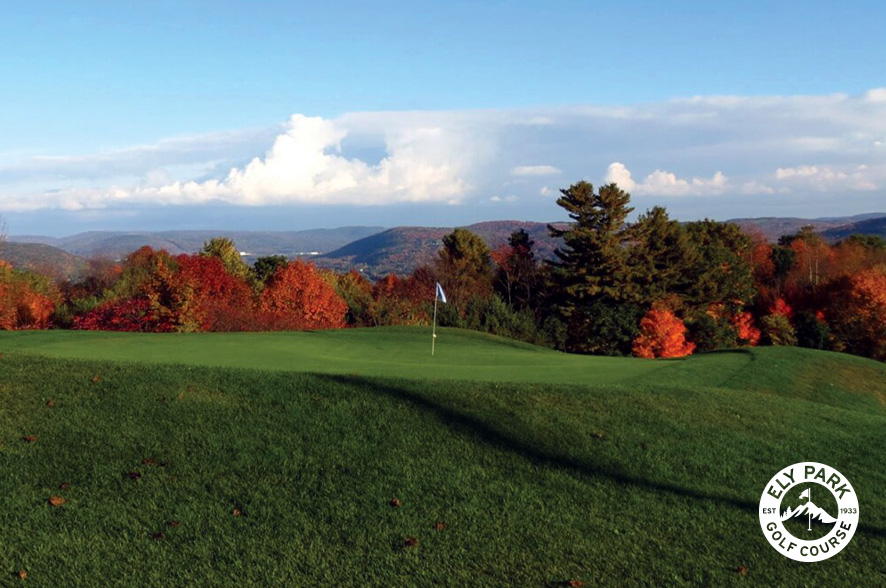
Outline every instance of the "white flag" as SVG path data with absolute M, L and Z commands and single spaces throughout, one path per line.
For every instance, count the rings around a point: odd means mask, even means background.
M 808 487 L 799 497 L 799 499 L 804 499 L 811 500 L 810 495 L 810 490 Z
M 447 302 L 446 296 L 440 283 L 438 281 L 436 284 L 436 297 L 444 303 L 448 303 Z

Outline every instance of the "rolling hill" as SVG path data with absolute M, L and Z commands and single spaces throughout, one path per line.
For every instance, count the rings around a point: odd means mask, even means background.
M 428 355 L 429 330 L 402 328 L 289 333 L 163 335 L 83 332 L 14 332 L 2 338 L 0 426 L 0 564 L 10 585 L 24 572 L 34 585 L 179 585 L 614 586 L 881 585 L 884 579 L 886 467 L 877 448 L 886 443 L 886 365 L 851 356 L 793 348 L 753 348 L 667 360 L 570 356 L 490 336 L 442 329 L 436 358 Z M 859 495 L 861 520 L 855 536 L 840 554 L 821 565 L 798 565 L 771 548 L 759 526 L 759 499 L 773 473 L 803 459 L 827 463 L 849 479 Z
M 837 241 L 854 234 L 869 235 L 879 236 L 886 239 L 886 216 L 873 218 L 862 220 L 845 225 L 826 229 L 821 231 L 822 236 L 831 241 Z
M 747 230 L 760 231 L 769 241 L 776 242 L 781 236 L 797 233 L 803 226 L 811 226 L 830 240 L 837 240 L 855 233 L 884 235 L 886 228 L 886 213 L 868 213 L 849 217 L 828 217 L 813 219 L 781 217 L 740 218 L 727 221 L 735 223 Z
M 453 227 L 397 227 L 356 241 L 336 250 L 320 256 L 315 261 L 320 265 L 340 270 L 359 269 L 372 278 L 381 277 L 390 273 L 405 274 L 424 264 L 431 263 L 436 257 L 444 236 L 453 231 Z M 551 258 L 557 245 L 556 240 L 549 236 L 546 223 L 519 221 L 494 221 L 474 224 L 464 227 L 480 236 L 492 249 L 506 243 L 511 234 L 520 229 L 525 230 L 535 242 L 534 251 L 539 260 Z
M 283 255 L 289 257 L 330 251 L 351 242 L 382 231 L 383 227 L 343 227 L 334 229 L 318 229 L 288 232 L 207 230 L 199 231 L 119 232 L 94 231 L 82 233 L 62 238 L 35 236 L 11 236 L 10 241 L 19 242 L 42 243 L 54 246 L 76 255 L 84 257 L 109 257 L 118 259 L 145 245 L 158 249 L 165 249 L 172 254 L 191 253 L 197 252 L 206 241 L 214 237 L 228 237 L 234 240 L 240 250 L 254 257 L 266 255 Z
M 23 243 L 8 241 L 0 244 L 0 259 L 8 262 L 16 268 L 33 270 L 39 273 L 59 278 L 69 278 L 74 276 L 87 265 L 83 258 L 65 251 L 57 247 L 40 243 Z

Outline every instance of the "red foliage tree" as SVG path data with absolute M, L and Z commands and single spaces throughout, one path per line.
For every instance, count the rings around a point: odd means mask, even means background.
M 73 328 L 85 330 L 102 330 L 136 332 L 171 332 L 176 329 L 170 313 L 162 313 L 145 298 L 138 299 L 114 300 L 105 303 L 80 316 L 75 317 L 73 321 Z
M 173 309 L 179 330 L 188 331 L 223 331 L 248 330 L 251 325 L 251 316 L 255 311 L 252 299 L 252 291 L 246 281 L 229 273 L 220 258 L 211 256 L 191 255 L 182 255 L 177 257 L 178 271 L 174 281 L 176 291 L 175 300 L 177 307 Z
M 346 326 L 347 304 L 336 292 L 334 287 L 325 279 L 312 263 L 295 261 L 278 268 L 261 294 L 260 309 L 267 316 L 269 329 L 317 329 L 342 328 Z
M 640 331 L 633 343 L 633 352 L 635 356 L 646 358 L 670 358 L 686 356 L 694 351 L 695 345 L 685 339 L 686 328 L 683 322 L 670 311 L 665 309 L 652 309 L 646 313 L 640 322 Z
M 780 315 L 784 316 L 788 318 L 792 318 L 794 313 L 792 307 L 782 298 L 778 298 L 769 309 L 771 315 Z

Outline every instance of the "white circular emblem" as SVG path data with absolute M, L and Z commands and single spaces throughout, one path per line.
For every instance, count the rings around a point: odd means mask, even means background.
M 784 468 L 771 479 L 764 490 L 760 503 L 760 523 L 767 540 L 781 554 L 796 561 L 809 562 L 821 561 L 837 554 L 849 543 L 857 528 L 859 515 L 858 500 L 853 488 L 847 479 L 835 469 L 823 464 L 814 462 L 802 462 Z

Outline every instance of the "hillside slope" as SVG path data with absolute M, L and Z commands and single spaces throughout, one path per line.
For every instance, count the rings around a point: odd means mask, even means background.
M 407 274 L 422 265 L 431 263 L 436 257 L 445 235 L 452 232 L 455 228 L 431 227 L 398 227 L 354 242 L 316 258 L 318 264 L 342 271 L 353 269 L 363 270 L 368 276 L 376 278 L 390 273 Z M 534 250 L 538 259 L 550 259 L 559 242 L 548 234 L 547 223 L 519 221 L 494 221 L 474 224 L 464 227 L 481 237 L 491 249 L 507 243 L 508 239 L 513 232 L 523 228 L 535 242 Z
M 680 361 L 599 359 L 557 367 L 577 384 L 472 380 L 484 363 L 524 378 L 559 354 L 500 339 L 446 331 L 448 341 L 486 358 L 464 366 L 461 358 L 435 358 L 462 379 L 416 377 L 419 359 L 394 355 L 414 345 L 408 330 L 388 330 L 375 340 L 355 331 L 298 334 L 305 343 L 290 341 L 290 369 L 309 373 L 164 364 L 192 347 L 191 338 L 166 334 L 166 356 L 147 353 L 151 363 L 108 361 L 125 342 L 95 347 L 94 360 L 47 358 L 9 348 L 72 353 L 83 345 L 42 332 L 3 341 L 0 418 L 1 563 L 9 577 L 23 569 L 36 585 L 444 585 L 525 586 L 602 585 L 736 586 L 879 585 L 886 579 L 881 561 L 886 542 L 886 468 L 877 449 L 886 445 L 885 365 L 844 355 L 795 349 L 763 349 L 703 355 Z M 773 473 L 803 459 L 828 463 L 850 479 L 860 499 L 860 525 L 851 543 L 837 556 L 818 565 L 798 565 L 771 549 L 759 527 L 758 501 Z M 237 357 L 214 336 L 204 335 L 204 361 L 221 352 Z M 371 375 L 372 365 L 352 362 L 361 355 L 385 359 L 386 376 Z M 322 357 L 344 373 L 312 373 Z M 514 364 L 535 361 L 521 373 Z
M 382 231 L 383 227 L 368 227 L 343 227 L 332 229 L 316 229 L 300 231 L 254 231 L 192 230 L 145 232 L 120 232 L 100 231 L 86 232 L 58 239 L 38 236 L 12 236 L 9 240 L 25 242 L 48 244 L 83 257 L 93 256 L 119 258 L 145 245 L 158 249 L 165 249 L 173 254 L 198 252 L 205 242 L 214 237 L 227 237 L 233 239 L 240 250 L 255 256 L 272 255 L 284 255 L 290 257 L 312 253 L 330 251 L 351 242 Z
M 34 270 L 44 274 L 61 278 L 69 278 L 74 276 L 86 266 L 86 262 L 83 258 L 69 253 L 57 247 L 40 243 L 21 243 L 8 241 L 0 244 L 0 259 L 8 262 L 16 268 Z

